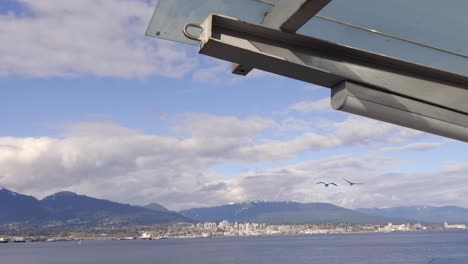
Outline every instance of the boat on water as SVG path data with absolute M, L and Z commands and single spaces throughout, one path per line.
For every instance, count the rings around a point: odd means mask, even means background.
M 6 238 L 0 237 L 0 243 L 8 243 L 9 242 L 8 238 Z
M 13 240 L 14 243 L 25 243 L 26 241 L 27 240 L 23 237 L 14 237 Z

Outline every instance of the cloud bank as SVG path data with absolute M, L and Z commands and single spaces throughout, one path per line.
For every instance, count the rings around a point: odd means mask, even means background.
M 97 0 L 63 1 L 59 3 L 54 0 L 17 0 L 18 8 L 0 15 L 0 35 L 4 36 L 0 48 L 0 75 L 13 75 L 39 77 L 58 77 L 84 75 L 103 77 L 134 78 L 141 78 L 153 75 L 159 75 L 167 77 L 182 77 L 196 67 L 197 61 L 184 49 L 166 41 L 161 41 L 145 37 L 144 33 L 156 5 L 156 1 L 130 0 Z
M 160 202 L 173 209 L 179 209 L 258 199 L 268 200 L 323 201 L 350 207 L 399 205 L 410 200 L 422 204 L 447 203 L 466 206 L 466 196 L 462 186 L 468 167 L 451 165 L 432 172 L 402 173 L 395 170 L 399 165 L 399 160 L 388 156 L 362 153 L 358 155 L 341 155 L 295 162 L 254 172 L 250 171 L 239 172 L 229 178 L 212 169 L 213 165 L 229 162 L 248 166 L 266 162 L 281 162 L 307 153 L 352 147 L 367 148 L 382 148 L 393 142 L 410 142 L 420 137 L 419 134 L 407 133 L 405 129 L 363 118 L 349 117 L 343 121 L 330 124 L 329 131 L 322 133 L 308 132 L 281 140 L 273 140 L 267 132 L 278 129 L 278 122 L 257 116 L 243 118 L 193 113 L 175 116 L 170 124 L 176 136 L 163 136 L 147 133 L 113 123 L 79 123 L 66 126 L 61 138 L 44 137 L 30 138 L 0 137 L 0 186 L 42 197 L 60 190 L 68 190 L 112 200 L 137 204 Z M 350 188 L 343 185 L 333 191 L 318 187 L 315 183 L 319 180 L 342 181 L 342 177 L 368 183 L 358 188 Z M 417 149 L 437 146 L 422 144 L 408 146 Z

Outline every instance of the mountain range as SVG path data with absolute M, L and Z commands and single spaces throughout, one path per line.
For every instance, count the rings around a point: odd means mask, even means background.
M 361 208 L 352 210 L 327 203 L 270 202 L 266 201 L 254 201 L 202 208 L 195 208 L 177 212 L 171 211 L 157 203 L 152 203 L 145 206 L 134 206 L 91 197 L 70 192 L 60 192 L 39 200 L 34 197 L 13 192 L 4 188 L 0 188 L 0 224 L 17 223 L 33 225 L 66 226 L 72 225 L 87 226 L 120 225 L 147 225 L 177 222 L 215 222 L 226 220 L 233 222 L 258 222 L 274 224 L 303 224 L 326 223 L 374 224 L 419 222 L 428 223 L 441 223 L 446 221 L 450 223 L 468 223 L 468 209 L 450 206 L 444 207 L 413 206 L 377 209 L 379 208 Z
M 403 206 L 405 207 L 382 208 L 359 208 L 355 211 L 371 215 L 380 216 L 391 218 L 396 218 L 411 219 L 423 222 L 435 222 L 440 223 L 444 222 L 455 223 L 468 223 L 468 209 L 466 208 L 451 206 L 438 207 L 424 206 Z
M 131 224 L 144 225 L 157 224 L 175 222 L 193 222 L 193 220 L 187 218 L 176 212 L 170 211 L 161 206 L 157 207 L 156 204 L 148 205 L 148 208 L 123 204 L 76 194 L 72 192 L 60 192 L 39 200 L 33 197 L 13 192 L 4 188 L 0 188 L 0 224 L 12 223 L 37 224 L 72 225 L 97 226 L 106 225 L 127 225 Z
M 250 202 L 224 205 L 215 207 L 203 208 L 197 208 L 181 211 L 180 213 L 185 216 L 192 219 L 203 222 L 215 222 L 225 220 L 232 222 L 255 222 L 277 224 L 297 224 L 330 223 L 373 224 L 381 224 L 391 222 L 404 222 L 403 220 L 393 219 L 387 217 L 375 215 L 370 215 L 343 208 L 329 203 L 308 203 L 252 201 Z
M 326 203 L 312 203 L 278 202 L 253 201 L 251 202 L 232 204 L 213 207 L 191 209 L 180 211 L 181 214 L 192 219 L 203 222 L 215 222 L 225 220 L 232 222 L 261 222 L 277 224 L 287 223 L 291 224 L 314 223 L 330 223 L 379 224 L 391 222 L 395 224 L 410 223 L 414 223 L 439 224 L 444 222 L 453 223 L 468 224 L 468 209 L 466 208 L 451 206 L 440 207 L 420 206 L 412 206 L 388 208 L 360 208 L 352 210 Z

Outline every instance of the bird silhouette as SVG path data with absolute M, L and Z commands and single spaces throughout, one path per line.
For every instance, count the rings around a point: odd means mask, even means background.
M 319 182 L 315 183 L 318 184 L 322 184 L 326 187 L 330 187 L 328 186 L 331 185 L 337 186 L 338 185 L 332 182 L 331 183 Z
M 365 183 L 357 183 L 349 181 L 345 179 L 343 179 L 351 185 L 349 186 L 357 185 L 361 185 Z

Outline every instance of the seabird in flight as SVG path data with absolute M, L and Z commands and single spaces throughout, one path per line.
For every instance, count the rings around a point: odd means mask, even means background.
M 331 185 L 337 186 L 338 185 L 332 182 L 331 183 L 319 182 L 315 183 L 318 184 L 322 184 L 326 187 L 330 187 L 328 186 Z
M 361 185 L 365 183 L 357 183 L 349 181 L 345 179 L 343 179 L 351 185 L 349 186 L 357 185 Z

